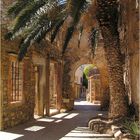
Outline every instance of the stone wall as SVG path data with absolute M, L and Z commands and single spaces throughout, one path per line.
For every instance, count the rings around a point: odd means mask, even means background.
M 130 103 L 133 102 L 137 113 L 135 114 L 138 115 L 138 111 L 139 105 L 140 96 L 139 75 L 139 37 L 139 4 L 137 0 L 132 1 L 128 0 L 123 0 L 122 2 L 121 0 L 120 11 L 120 22 L 119 27 L 121 43 L 122 51 L 124 53 L 125 57 L 125 62 L 124 66 L 125 74 L 125 80 L 126 90 L 129 96 Z
M 10 88 L 8 83 L 10 76 L 9 77 L 10 62 L 9 58 L 10 54 L 12 54 L 16 55 L 18 51 L 18 45 L 20 40 L 11 41 L 7 41 L 2 38 L 1 43 L 1 73 L 2 71 L 1 80 L 1 84 L 2 82 L 1 88 L 1 95 L 3 100 L 1 101 L 2 103 L 2 125 L 2 129 L 8 128 L 27 121 L 31 119 L 33 119 L 34 111 L 34 90 L 35 92 L 34 86 L 35 88 L 34 81 L 34 69 L 32 64 L 30 58 L 25 58 L 23 62 L 24 66 L 23 85 L 23 102 L 19 103 L 10 103 L 9 98 L 10 91 L 9 87 Z M 6 31 L 6 30 L 3 29 L 2 31 L 2 35 L 4 35 Z
M 10 103 L 9 96 L 11 95 L 9 95 L 11 91 L 9 84 L 9 80 L 10 76 L 9 77 L 10 63 L 10 54 L 18 55 L 17 54 L 19 49 L 18 48 L 18 44 L 20 43 L 20 39 L 12 40 L 13 41 L 4 40 L 4 36 L 7 32 L 7 29 L 11 20 L 7 15 L 6 13 L 8 8 L 15 0 L 3 0 L 0 2 L 1 6 L 1 18 L 0 16 L 1 24 L 1 55 L 0 53 L 1 57 L 1 86 L 0 93 L 1 91 L 0 97 L 1 95 L 1 101 L 0 101 L 2 106 L 0 107 L 1 123 L 1 127 L 0 129 L 4 129 L 27 121 L 34 118 L 34 94 L 35 90 L 34 79 L 34 69 L 30 58 L 28 58 L 24 59 L 23 64 L 24 64 L 23 69 L 24 73 L 23 71 L 23 101 L 20 103 Z

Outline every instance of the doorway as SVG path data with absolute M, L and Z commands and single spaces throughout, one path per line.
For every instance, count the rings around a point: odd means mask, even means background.
M 75 94 L 75 99 L 82 99 L 86 100 L 86 96 L 88 95 L 86 95 L 88 88 L 88 80 L 84 72 L 85 67 L 86 67 L 91 64 L 84 64 L 80 66 L 76 69 L 75 74 L 74 88 Z
M 34 114 L 34 118 L 36 118 L 36 119 L 43 116 L 44 114 L 44 105 L 43 107 L 44 102 L 43 98 L 44 92 L 43 88 L 44 86 L 43 69 L 43 65 L 36 65 L 34 69 L 35 71 L 35 101 Z
M 99 69 L 93 64 L 84 64 L 80 66 L 79 66 L 75 72 L 75 78 L 74 85 L 75 97 L 76 101 L 78 99 L 83 99 L 88 101 L 89 102 L 94 103 L 99 101 L 100 103 L 101 97 L 101 89 L 100 74 Z
M 50 62 L 50 69 L 49 84 L 49 93 L 50 91 L 49 95 L 49 99 L 50 103 L 49 108 L 49 114 L 52 115 L 56 114 L 60 111 L 57 109 L 57 97 L 58 99 L 57 94 L 57 80 L 56 67 L 56 63 L 54 62 Z

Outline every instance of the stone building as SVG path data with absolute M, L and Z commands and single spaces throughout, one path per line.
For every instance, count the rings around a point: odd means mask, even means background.
M 21 40 L 20 36 L 17 40 L 8 41 L 4 39 L 4 35 L 6 34 L 8 25 L 10 20 L 6 15 L 6 10 L 8 6 L 13 2 L 11 1 L 2 1 L 2 21 L 1 26 L 2 30 L 1 31 L 2 35 L 1 42 L 1 76 L 0 81 L 1 85 L 0 90 L 0 129 L 4 129 L 19 124 L 26 122 L 34 118 L 34 115 L 41 116 L 48 115 L 52 115 L 52 113 L 56 113 L 60 111 L 61 107 L 62 95 L 62 75 L 63 61 L 60 55 L 59 47 L 55 47 L 58 45 L 56 42 L 52 45 L 56 46 L 52 49 L 50 44 L 48 49 L 39 49 L 37 44 L 34 44 L 33 49 L 29 51 L 29 52 L 23 61 L 19 63 L 17 60 L 17 55 L 19 50 L 18 46 Z M 48 45 L 47 40 L 40 44 L 41 48 L 46 48 L 43 46 Z
M 7 8 L 14 0 L 2 0 L 1 34 L 1 41 L 0 58 L 1 62 L 0 81 L 0 129 L 5 129 L 9 127 L 12 127 L 18 124 L 24 123 L 34 118 L 34 115 L 40 116 L 49 115 L 59 112 L 63 109 L 69 110 L 73 109 L 75 97 L 75 72 L 78 67 L 84 64 L 95 64 L 100 72 L 100 77 L 97 84 L 95 85 L 97 79 L 91 77 L 92 82 L 91 83 L 99 88 L 94 88 L 91 92 L 99 91 L 100 97 L 94 96 L 94 100 L 99 99 L 103 107 L 107 106 L 109 99 L 109 82 L 108 78 L 109 76 L 103 46 L 104 45 L 101 39 L 98 45 L 100 46 L 96 49 L 96 54 L 94 58 L 92 56 L 90 52 L 90 48 L 88 46 L 88 36 L 91 21 L 84 21 L 87 27 L 84 31 L 81 41 L 80 48 L 77 47 L 77 40 L 78 36 L 76 32 L 69 45 L 69 50 L 62 59 L 61 52 L 61 46 L 63 38 L 63 33 L 61 32 L 59 36 L 53 44 L 49 44 L 48 39 L 44 40 L 40 43 L 41 49 L 37 46 L 39 45 L 34 43 L 32 49 L 28 53 L 24 60 L 20 63 L 17 62 L 18 46 L 20 42 L 21 38 L 11 41 L 4 40 L 4 35 L 7 31 L 8 25 L 11 19 L 7 18 L 5 13 Z M 126 88 L 129 95 L 130 101 L 134 103 L 135 108 L 138 116 L 139 101 L 140 97 L 139 78 L 139 38 L 138 34 L 139 30 L 139 6 L 137 0 L 132 1 L 128 0 L 122 0 L 120 8 L 120 20 L 119 27 L 122 50 L 124 54 L 124 75 Z M 46 49 L 45 45 L 50 46 Z

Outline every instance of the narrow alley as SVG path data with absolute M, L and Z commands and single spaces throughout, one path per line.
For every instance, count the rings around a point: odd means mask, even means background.
M 1 41 L 0 46 L 0 140 L 124 140 L 131 139 L 138 140 L 140 137 L 140 123 L 139 119 L 140 113 L 140 88 L 139 84 L 140 78 L 140 71 L 139 67 L 140 61 L 139 18 L 139 0 L 0 0 L 0 9 L 1 13 L 0 20 Z
M 49 117 L 44 117 L 25 124 L 14 127 L 5 131 L 0 131 L 0 140 L 48 140 L 93 140 L 97 139 L 102 140 L 107 140 L 111 139 L 109 135 L 101 135 L 95 134 L 89 130 L 88 131 L 87 123 L 90 118 L 100 113 L 106 114 L 106 112 L 102 112 L 98 111 L 100 107 L 100 105 L 98 104 L 94 105 L 86 101 L 82 100 L 78 100 L 76 101 L 75 102 L 75 109 L 72 111 L 66 113 L 62 113 Z

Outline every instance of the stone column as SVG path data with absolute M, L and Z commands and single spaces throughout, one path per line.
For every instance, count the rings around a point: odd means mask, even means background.
M 39 93 L 40 95 L 39 88 L 39 66 L 35 66 L 34 68 L 35 74 L 35 105 L 34 114 L 39 115 L 40 110 L 39 112 L 40 109 L 39 106 L 39 100 L 40 96 Z
M 56 106 L 59 111 L 60 111 L 62 102 L 62 64 L 63 63 L 60 62 L 56 63 L 55 67 L 56 81 L 56 88 L 57 96 L 57 100 L 56 103 L 57 101 L 57 106 Z
M 38 65 L 38 72 L 39 76 L 38 77 L 38 83 L 39 81 L 38 86 L 39 86 L 38 89 L 39 87 L 38 100 L 38 115 L 40 116 L 44 116 L 44 94 L 45 90 L 43 89 L 43 85 L 41 83 L 42 78 L 43 74 L 44 67 L 42 66 L 44 65 L 40 65 L 39 67 Z
M 95 88 L 95 81 L 92 75 L 91 80 L 91 102 L 94 102 L 95 100 L 95 91 L 96 93 Z
M 50 60 L 49 55 L 46 59 L 46 89 L 44 99 L 45 97 L 45 106 L 46 110 L 45 115 L 49 116 L 50 114 L 50 109 L 49 111 L 50 107 L 50 95 L 49 84 L 50 70 Z

